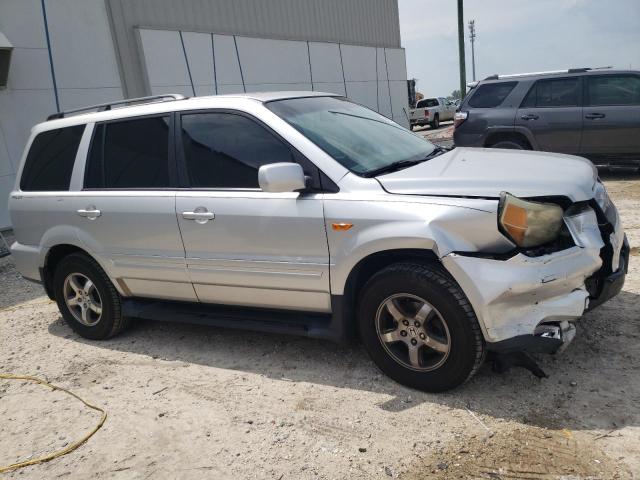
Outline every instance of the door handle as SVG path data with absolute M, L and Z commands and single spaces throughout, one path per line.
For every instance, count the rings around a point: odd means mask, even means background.
M 601 113 L 590 113 L 586 115 L 585 114 L 585 118 L 590 119 L 598 119 L 605 118 L 606 116 L 605 114 Z
M 182 217 L 187 220 L 193 220 L 197 223 L 202 224 L 206 223 L 210 220 L 212 220 L 215 218 L 215 214 L 213 212 L 209 212 L 205 207 L 197 207 L 194 211 L 190 211 L 182 212 Z
M 540 117 L 538 115 L 532 114 L 526 114 L 521 116 L 521 119 L 526 120 L 536 120 Z
M 79 216 L 93 220 L 101 216 L 101 211 L 94 206 L 90 206 L 85 209 L 81 209 L 77 210 L 77 212 Z

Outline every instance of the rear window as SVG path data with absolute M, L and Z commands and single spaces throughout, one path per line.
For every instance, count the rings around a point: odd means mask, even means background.
M 68 191 L 76 155 L 85 126 L 81 125 L 61 129 L 51 130 L 38 134 L 33 141 L 25 162 L 20 184 L 21 191 Z
M 493 108 L 499 106 L 513 89 L 516 86 L 517 82 L 503 82 L 501 83 L 490 83 L 481 85 L 476 88 L 474 93 L 469 100 L 468 105 L 474 108 Z
M 417 104 L 417 108 L 424 108 L 435 107 L 439 105 L 438 100 L 434 98 L 430 99 L 426 99 L 420 100 Z
M 161 116 L 114 122 L 97 125 L 95 130 L 88 162 L 85 181 L 85 188 L 129 189 L 162 188 L 170 187 L 168 147 L 169 143 L 169 116 Z

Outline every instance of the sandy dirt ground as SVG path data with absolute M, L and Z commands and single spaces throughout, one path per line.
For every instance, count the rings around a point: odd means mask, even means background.
M 486 364 L 474 379 L 452 393 L 431 395 L 403 388 L 379 373 L 360 346 L 343 347 L 321 341 L 185 325 L 138 321 L 123 335 L 105 342 L 87 341 L 75 335 L 62 321 L 54 304 L 49 303 L 40 287 L 21 280 L 8 257 L 0 261 L 0 372 L 35 375 L 71 390 L 108 411 L 106 425 L 81 448 L 57 460 L 4 474 L 6 479 L 142 479 L 175 478 L 254 479 L 368 479 L 372 478 L 429 479 L 481 478 L 498 479 L 640 479 L 640 257 L 640 175 L 606 175 L 606 183 L 621 212 L 634 251 L 624 291 L 612 301 L 587 314 L 578 324 L 577 338 L 563 355 L 538 357 L 549 378 L 540 380 L 519 367 L 498 375 Z M 58 450 L 81 436 L 99 420 L 99 415 L 61 392 L 24 382 L 0 381 L 0 466 Z

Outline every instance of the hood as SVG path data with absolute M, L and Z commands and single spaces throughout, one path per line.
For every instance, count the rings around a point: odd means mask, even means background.
M 592 199 L 597 173 L 591 162 L 580 157 L 554 153 L 498 149 L 464 148 L 456 148 L 451 151 L 409 168 L 376 177 L 386 191 L 397 194 L 418 195 L 486 197 L 498 198 L 503 190 L 519 197 L 564 196 L 575 202 Z

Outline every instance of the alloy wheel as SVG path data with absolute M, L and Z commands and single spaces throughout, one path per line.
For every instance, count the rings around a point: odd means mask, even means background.
M 99 322 L 102 316 L 102 300 L 98 291 L 95 285 L 86 275 L 79 273 L 71 273 L 65 278 L 63 289 L 65 302 L 69 310 L 77 321 L 84 325 L 89 327 L 94 326 Z
M 381 303 L 377 311 L 375 321 L 376 331 L 381 344 L 394 361 L 410 369 L 420 371 L 431 371 L 440 367 L 448 358 L 451 348 L 451 338 L 447 324 L 441 314 L 427 301 L 415 295 L 403 293 L 390 296 Z

